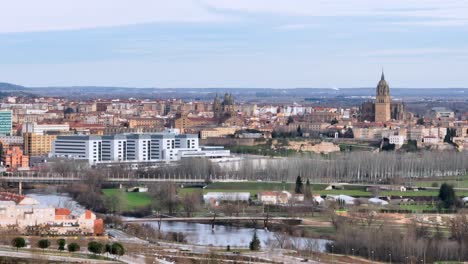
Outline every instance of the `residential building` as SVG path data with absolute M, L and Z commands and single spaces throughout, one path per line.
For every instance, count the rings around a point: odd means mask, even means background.
M 235 202 L 239 201 L 241 202 L 245 202 L 249 201 L 250 197 L 250 193 L 248 192 L 208 192 L 207 194 L 203 195 L 203 199 L 206 203 L 217 204 L 222 201 L 227 202 Z
M 53 143 L 56 139 L 58 135 L 48 134 L 25 133 L 23 135 L 24 149 L 24 153 L 31 156 L 42 156 L 47 155 L 51 152 Z
M 97 219 L 95 214 L 88 210 L 78 216 L 74 216 L 69 209 L 63 208 L 55 208 L 50 206 L 42 205 L 36 200 L 26 196 L 5 192 L 0 192 L 0 228 L 14 228 L 24 234 L 29 234 L 30 231 L 34 230 L 38 231 L 42 234 L 55 235 L 74 235 L 78 234 L 87 235 L 102 235 L 104 231 L 103 219 Z
M 12 127 L 12 111 L 10 110 L 0 110 L 0 134 L 7 135 L 11 135 Z
M 129 118 L 128 121 L 128 127 L 131 128 L 153 128 L 158 127 L 163 128 L 165 123 L 164 119 L 158 118 Z
M 29 168 L 29 157 L 28 155 L 24 155 L 23 152 L 20 147 L 16 146 L 11 146 L 2 150 L 1 161 L 3 166 L 8 170 L 15 171 L 19 169 L 25 169 Z
M 24 122 L 22 128 L 22 134 L 27 133 L 34 133 L 38 135 L 43 135 L 47 133 L 45 132 L 66 132 L 70 130 L 70 127 L 68 123 L 60 124 L 40 124 L 33 122 Z

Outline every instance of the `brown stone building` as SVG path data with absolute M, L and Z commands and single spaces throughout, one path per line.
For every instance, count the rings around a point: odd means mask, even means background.
M 9 148 L 3 149 L 1 157 L 1 161 L 3 165 L 7 168 L 7 170 L 15 171 L 22 168 L 28 168 L 29 166 L 29 157 L 28 155 L 24 155 L 23 152 L 20 147 L 16 146 L 10 146 Z
M 379 122 L 386 122 L 392 120 L 405 120 L 405 107 L 404 103 L 400 102 L 391 102 L 390 95 L 390 89 L 388 84 L 385 79 L 383 71 L 382 73 L 381 79 L 379 82 L 376 89 L 376 97 L 375 102 L 368 101 L 363 103 L 360 108 L 360 121 Z

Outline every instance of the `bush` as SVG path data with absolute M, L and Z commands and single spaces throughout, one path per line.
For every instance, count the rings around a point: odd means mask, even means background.
M 59 239 L 58 238 L 57 243 L 59 246 L 58 245 L 58 250 L 62 251 L 66 249 L 65 248 L 66 240 L 64 239 Z
M 13 239 L 11 243 L 13 247 L 17 248 L 17 252 L 19 248 L 22 248 L 26 246 L 26 242 L 24 238 L 21 237 L 17 237 Z
M 434 182 L 430 185 L 433 187 L 439 187 L 439 186 L 438 182 Z
M 47 239 L 42 239 L 38 241 L 38 247 L 44 250 L 50 246 L 51 242 Z
M 99 254 L 103 253 L 104 248 L 105 249 L 103 244 L 95 241 L 92 241 L 88 243 L 88 251 L 89 251 L 95 254 Z
M 68 245 L 67 248 L 69 252 L 75 252 L 80 250 L 80 246 L 76 243 L 72 243 Z
M 111 247 L 111 254 L 119 256 L 123 256 L 125 252 L 125 250 L 122 244 L 118 243 L 113 243 Z

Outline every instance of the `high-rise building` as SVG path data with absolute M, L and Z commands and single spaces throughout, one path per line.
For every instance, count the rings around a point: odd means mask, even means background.
M 376 92 L 375 109 L 375 122 L 386 122 L 390 120 L 391 119 L 390 100 L 390 90 L 389 86 L 386 81 L 384 75 L 383 71 L 382 73 L 381 79 L 379 82 L 377 86 Z
M 0 110 L 0 134 L 9 135 L 11 135 L 12 127 L 12 114 L 11 110 Z

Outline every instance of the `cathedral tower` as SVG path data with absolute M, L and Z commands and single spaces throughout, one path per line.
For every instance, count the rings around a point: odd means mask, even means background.
M 382 70 L 382 74 L 381 79 L 378 84 L 376 89 L 375 112 L 375 122 L 386 122 L 390 120 L 391 119 L 390 102 L 390 89 L 385 79 L 383 71 Z

